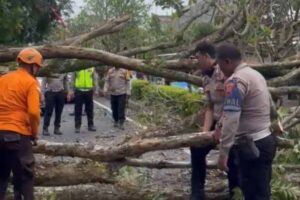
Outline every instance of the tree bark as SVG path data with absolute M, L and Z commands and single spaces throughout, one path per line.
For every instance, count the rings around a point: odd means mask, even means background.
M 300 78 L 300 68 L 297 69 L 292 71 L 283 76 L 274 78 L 267 81 L 268 86 L 278 87 L 282 86 L 291 85 L 295 85 L 300 82 L 299 80 Z
M 288 86 L 284 87 L 269 87 L 269 90 L 271 94 L 277 96 L 291 94 L 300 94 L 300 86 Z
M 101 62 L 106 65 L 111 66 L 119 67 L 144 73 L 179 81 L 186 81 L 196 85 L 202 85 L 202 78 L 196 76 L 181 72 L 154 67 L 148 67 L 151 66 L 157 66 L 159 63 L 144 63 L 142 60 L 125 57 L 110 53 L 105 51 L 92 49 L 88 48 L 83 48 L 67 46 L 45 46 L 43 47 L 36 47 L 43 55 L 44 59 L 57 58 L 73 58 L 93 60 Z M 0 50 L 0 61 L 11 61 L 15 59 L 18 53 L 22 49 L 18 48 L 12 48 L 10 49 L 4 49 Z M 82 65 L 81 69 L 84 68 Z M 52 71 L 53 69 L 49 69 Z M 86 66 L 87 67 L 91 66 Z
M 170 168 L 168 169 L 179 168 L 191 168 L 191 162 L 187 161 L 182 161 L 162 160 L 145 160 L 141 159 L 127 158 L 126 160 L 126 164 L 131 166 L 138 167 L 142 167 L 159 169 Z M 278 167 L 283 168 L 290 171 L 295 171 L 300 170 L 300 165 L 298 164 L 273 164 L 274 167 Z M 207 162 L 207 168 L 210 169 L 218 169 L 217 162 L 209 161 L 211 162 Z
M 101 184 L 90 184 L 86 185 L 69 186 L 59 187 L 35 187 L 35 195 L 36 199 L 45 199 L 68 200 L 77 200 L 90 199 L 113 200 L 136 200 L 151 199 L 157 197 L 166 200 L 188 200 L 190 195 L 183 191 L 174 191 L 170 188 L 156 189 L 147 189 L 141 188 L 137 186 L 129 186 Z M 218 191 L 219 188 L 217 187 L 215 192 L 207 191 L 207 200 L 213 200 L 217 199 L 220 200 L 224 200 L 228 199 L 228 195 L 226 192 Z M 7 200 L 13 200 L 12 195 L 11 194 Z M 223 185 L 221 189 L 225 189 Z
M 121 17 L 107 20 L 104 24 L 92 31 L 87 33 L 84 33 L 80 35 L 70 38 L 69 38 L 64 41 L 55 42 L 54 44 L 57 45 L 62 45 L 69 46 L 67 45 L 73 46 L 77 46 L 87 41 L 104 35 L 109 34 L 120 31 L 128 22 L 130 18 L 128 17 L 130 16 L 123 16 Z
M 154 138 L 139 140 L 134 142 L 130 142 L 117 146 L 109 147 L 93 146 L 85 144 L 71 143 L 56 143 L 52 142 L 40 141 L 38 145 L 34 148 L 34 152 L 44 154 L 55 156 L 66 156 L 75 157 L 86 158 L 98 161 L 113 161 L 118 160 L 126 158 L 124 157 L 138 156 L 150 151 L 162 150 L 173 149 L 181 147 L 198 146 L 205 146 L 214 143 L 211 133 L 207 132 L 205 133 L 196 133 L 165 137 L 161 138 Z
M 103 147 L 96 145 L 92 146 L 87 144 L 69 143 L 56 143 L 52 142 L 40 141 L 38 145 L 34 148 L 34 152 L 48 155 L 57 156 L 66 156 L 84 158 L 91 159 L 97 161 L 113 161 L 122 160 L 127 157 L 132 157 L 139 156 L 147 152 L 152 151 L 162 150 L 173 149 L 184 147 L 197 146 L 201 147 L 209 145 L 214 143 L 211 132 L 204 132 L 202 133 L 195 133 L 172 136 L 156 138 L 150 138 L 124 143 L 118 146 L 108 147 Z M 279 145 L 284 148 L 293 148 L 295 144 L 294 140 L 280 139 L 279 141 Z
M 107 164 L 99 163 L 91 161 L 83 161 L 85 162 L 73 163 L 62 163 L 64 162 L 53 163 L 37 162 L 35 169 L 35 185 L 40 186 L 63 186 L 83 184 L 92 183 L 106 183 L 112 184 L 116 182 L 114 175 L 110 173 L 109 168 Z

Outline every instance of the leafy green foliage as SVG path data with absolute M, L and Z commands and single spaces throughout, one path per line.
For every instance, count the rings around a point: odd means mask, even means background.
M 92 28 L 97 27 L 102 24 L 107 20 L 111 18 L 122 17 L 120 16 L 128 15 L 130 16 L 130 20 L 128 24 L 119 32 L 99 38 L 93 40 L 89 42 L 86 46 L 97 48 L 105 49 L 109 51 L 114 52 L 121 51 L 125 46 L 129 49 L 134 47 L 141 46 L 148 40 L 147 38 L 148 34 L 145 26 L 148 22 L 149 18 L 148 13 L 149 7 L 144 1 L 136 0 L 124 1 L 126 0 L 85 0 L 85 5 L 80 13 L 74 18 L 69 21 L 69 30 L 73 37 L 83 32 L 89 32 Z
M 295 184 L 289 182 L 284 178 L 283 178 L 287 172 L 286 171 L 283 167 L 279 166 L 280 167 L 273 167 L 273 178 L 271 183 L 272 185 L 272 200 L 298 200 L 300 197 L 300 191 L 298 186 L 295 186 Z
M 184 40 L 188 41 L 192 41 L 196 39 L 203 38 L 208 35 L 214 32 L 216 29 L 213 24 L 209 23 L 196 23 L 192 25 L 191 25 L 186 32 L 184 36 Z
M 71 12 L 71 0 L 49 0 L 45 1 L 41 0 L 0 0 L 0 43 L 13 45 L 31 42 L 36 42 L 40 41 L 46 37 L 49 32 L 51 27 L 56 26 L 55 19 L 56 18 L 55 14 L 60 15 L 66 15 Z
M 175 9 L 178 15 L 181 15 L 182 13 L 182 9 L 184 8 L 183 3 L 185 1 L 181 0 L 154 0 L 155 5 L 160 6 L 164 9 L 168 9 L 171 8 Z
M 142 99 L 143 95 L 142 97 L 142 92 L 145 87 L 149 85 L 149 82 L 148 81 L 140 80 L 133 80 L 132 83 L 132 89 L 131 91 L 132 95 L 134 98 L 139 100 Z
M 282 149 L 278 151 L 277 152 L 275 160 L 276 163 L 279 163 L 284 164 L 282 163 L 289 164 L 300 164 L 300 144 L 296 144 L 293 149 Z
M 149 182 L 150 177 L 149 176 L 143 169 L 139 169 L 129 166 L 125 166 L 121 168 L 120 168 L 118 172 L 117 179 L 119 182 L 119 184 L 126 186 L 137 186 L 145 184 L 148 182 Z
M 165 106 L 171 108 L 174 112 L 184 116 L 190 115 L 196 112 L 200 109 L 203 102 L 203 95 L 196 93 L 192 93 L 186 90 L 179 88 L 170 86 L 160 85 L 154 85 L 150 84 L 146 81 L 134 80 L 132 84 L 132 94 L 133 98 L 147 100 L 148 104 L 151 105 L 161 103 Z

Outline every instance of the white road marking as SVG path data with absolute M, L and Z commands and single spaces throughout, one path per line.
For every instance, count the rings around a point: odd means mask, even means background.
M 92 101 L 98 106 L 104 109 L 110 113 L 112 113 L 112 110 L 108 107 L 95 100 Z M 148 127 L 143 126 L 139 123 L 128 117 L 126 117 L 126 120 L 134 124 L 139 127 L 144 128 L 144 129 Z

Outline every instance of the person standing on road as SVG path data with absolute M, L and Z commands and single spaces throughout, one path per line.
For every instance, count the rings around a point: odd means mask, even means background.
M 105 81 L 103 92 L 105 96 L 108 94 L 110 95 L 111 106 L 113 119 L 114 119 L 114 127 L 118 127 L 123 130 L 124 130 L 125 115 L 126 101 L 127 95 L 130 95 L 130 73 L 127 69 L 117 68 L 114 67 L 110 69 L 109 70 L 106 76 Z
M 64 84 L 66 80 L 66 75 L 64 74 L 57 74 L 57 77 L 53 78 L 48 77 L 44 78 L 43 82 L 42 83 L 42 91 L 44 92 L 45 110 L 43 128 L 43 135 L 48 136 L 50 135 L 48 129 L 53 111 L 55 109 L 54 131 L 54 134 L 58 135 L 62 135 L 62 132 L 60 131 L 61 121 L 61 117 L 64 106 L 66 96 Z
M 68 91 L 70 91 L 68 95 L 68 101 L 70 100 L 73 95 L 74 95 L 75 99 L 75 133 L 80 133 L 81 124 L 82 120 L 82 111 L 83 105 L 85 105 L 86 115 L 87 115 L 88 127 L 88 131 L 96 131 L 96 127 L 94 125 L 94 115 L 93 94 L 98 95 L 99 88 L 98 83 L 98 77 L 97 73 L 93 67 L 90 68 L 81 70 L 74 73 L 72 79 L 73 79 L 72 84 L 67 87 L 69 87 Z
M 40 119 L 40 87 L 38 82 L 35 77 L 42 64 L 42 56 L 35 48 L 24 48 L 17 56 L 18 69 L 0 77 L 0 164 L 0 200 L 4 200 L 7 187 L 11 171 L 13 172 L 14 200 L 34 200 L 33 189 L 33 181 L 34 175 L 33 171 L 34 167 L 34 158 L 32 148 L 32 141 L 35 145 L 38 135 Z
M 225 98 L 223 112 L 223 116 L 224 114 L 219 158 L 218 162 L 219 166 L 222 170 L 227 170 L 227 162 L 230 149 L 236 148 L 238 154 L 241 173 L 241 186 L 245 200 L 270 200 L 271 196 L 270 184 L 272 171 L 272 164 L 276 151 L 277 145 L 275 137 L 271 133 L 270 128 L 270 96 L 265 79 L 260 73 L 250 67 L 245 63 L 243 63 L 241 53 L 238 48 L 230 44 L 223 44 L 217 48 L 217 62 L 223 72 L 228 78 L 225 84 Z
M 197 59 L 200 64 L 200 70 L 204 78 L 204 84 L 203 84 L 205 95 L 206 93 L 207 104 L 205 114 L 204 125 L 202 131 L 207 132 L 215 130 L 214 135 L 216 142 L 219 142 L 220 134 L 220 130 L 222 122 L 222 112 L 224 100 L 224 87 L 225 77 L 224 75 L 215 61 L 215 48 L 213 44 L 208 41 L 204 41 L 197 46 L 195 50 L 195 55 L 191 58 Z M 205 200 L 205 193 L 204 191 L 206 175 L 206 156 L 216 146 L 215 144 L 204 147 L 191 147 L 191 160 L 192 164 L 191 187 L 191 200 Z M 228 163 L 230 169 L 228 173 L 228 178 L 230 195 L 230 199 L 232 199 L 234 195 L 233 189 L 240 186 L 239 179 L 239 174 L 237 162 L 236 157 L 236 153 L 235 149 L 232 149 Z

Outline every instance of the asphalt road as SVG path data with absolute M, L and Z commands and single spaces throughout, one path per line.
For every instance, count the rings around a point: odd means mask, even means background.
M 54 127 L 53 123 L 55 114 L 53 113 L 50 124 L 49 131 L 51 135 L 49 136 L 42 136 L 43 119 L 42 118 L 40 129 L 40 139 L 51 141 L 60 142 L 83 142 L 100 143 L 104 145 L 108 145 L 112 143 L 115 138 L 117 138 L 120 140 L 127 135 L 132 134 L 139 130 L 140 128 L 136 123 L 129 118 L 125 123 L 125 130 L 121 130 L 113 127 L 113 122 L 111 114 L 106 108 L 109 108 L 109 103 L 107 99 L 102 98 L 98 98 L 94 104 L 94 123 L 97 129 L 96 133 L 88 131 L 87 123 L 87 119 L 86 115 L 82 116 L 82 122 L 81 133 L 75 133 L 74 116 L 69 115 L 74 111 L 74 104 L 66 104 L 64 108 L 62 116 L 61 129 L 64 135 L 54 135 L 53 132 Z

